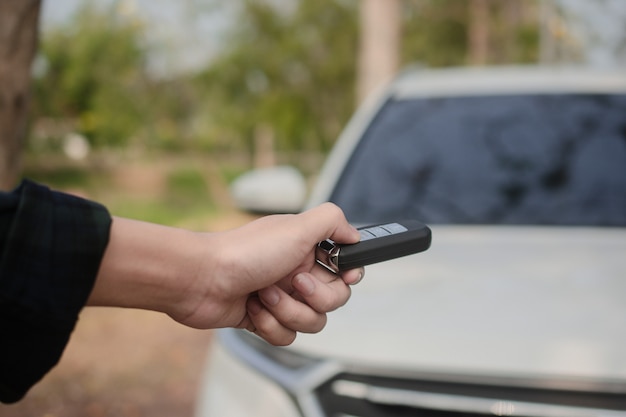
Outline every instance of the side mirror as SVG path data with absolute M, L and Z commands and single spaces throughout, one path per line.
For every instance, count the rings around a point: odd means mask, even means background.
M 305 179 L 297 169 L 289 166 L 280 166 L 269 168 L 253 170 L 238 177 L 232 184 L 230 188 L 232 196 L 238 208 L 249 212 L 266 214 L 283 213 L 298 213 L 303 207 L 307 191 Z

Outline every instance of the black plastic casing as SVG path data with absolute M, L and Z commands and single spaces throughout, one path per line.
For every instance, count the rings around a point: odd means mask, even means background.
M 355 244 L 336 244 L 331 241 L 320 242 L 320 247 L 324 252 L 336 255 L 328 262 L 321 261 L 328 267 L 336 271 L 348 270 L 421 252 L 427 250 L 431 244 L 431 229 L 423 223 L 413 220 L 394 222 L 405 227 L 406 231 L 379 237 L 367 239 Z M 358 230 L 369 229 L 381 225 L 374 225 L 361 228 Z

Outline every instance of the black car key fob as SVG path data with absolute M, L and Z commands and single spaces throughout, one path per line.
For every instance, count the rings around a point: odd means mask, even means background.
M 358 229 L 361 235 L 360 243 L 353 244 L 338 244 L 331 240 L 326 240 L 319 243 L 316 249 L 316 256 L 319 263 L 335 272 L 351 269 L 425 251 L 431 246 L 431 230 L 421 222 L 410 220 L 390 223 L 370 226 Z

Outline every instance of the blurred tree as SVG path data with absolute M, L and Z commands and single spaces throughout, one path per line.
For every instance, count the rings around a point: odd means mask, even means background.
M 321 0 L 314 2 L 295 0 L 278 2 L 269 0 L 247 0 L 237 3 L 236 24 L 227 38 L 221 55 L 196 80 L 204 102 L 199 123 L 210 138 L 211 146 L 223 147 L 240 146 L 253 151 L 257 143 L 273 143 L 280 150 L 307 149 L 328 150 L 353 109 L 355 92 L 357 68 L 360 74 L 359 83 L 372 85 L 369 74 L 384 74 L 377 78 L 388 78 L 398 67 L 417 62 L 427 66 L 437 67 L 454 65 L 528 62 L 536 59 L 537 44 L 536 1 L 518 0 L 417 0 L 387 1 Z
M 468 63 L 484 65 L 537 62 L 539 58 L 539 38 L 540 26 L 539 19 L 540 1 L 536 0 L 473 0 L 474 3 L 469 5 L 474 9 L 469 11 L 470 15 L 468 31 L 470 38 L 472 32 L 478 31 L 477 26 L 487 23 L 487 27 L 483 35 L 483 45 L 474 45 L 470 42 L 470 49 L 468 53 Z M 472 59 L 478 54 L 473 48 L 484 48 L 484 57 L 482 62 L 476 62 Z
M 451 66 L 464 64 L 467 51 L 467 0 L 462 1 L 454 0 L 406 0 L 403 5 L 403 11 L 401 57 L 401 62 L 405 65 L 412 63 L 433 67 Z
M 0 190 L 6 190 L 12 188 L 20 178 L 21 172 L 21 157 L 22 143 L 25 137 L 26 125 L 30 100 L 30 69 L 36 51 L 40 0 L 0 0 Z
M 209 68 L 196 78 L 205 100 L 204 123 L 211 126 L 214 146 L 225 147 L 237 143 L 253 151 L 256 131 L 268 135 L 268 127 L 272 128 L 275 145 L 282 150 L 304 149 L 327 150 L 353 110 L 354 85 L 357 35 L 356 2 L 340 0 L 298 1 L 282 3 L 280 8 L 270 1 L 248 0 L 239 3 L 237 24 L 233 26 L 222 55 L 217 58 Z
M 388 1 L 326 0 L 310 1 L 244 0 L 225 4 L 216 0 L 208 0 L 196 12 L 206 13 L 227 7 L 234 22 L 224 40 L 220 54 L 196 75 L 177 74 L 168 79 L 156 78 L 147 69 L 148 55 L 142 24 L 134 15 L 95 7 L 88 3 L 67 26 L 47 33 L 43 43 L 44 65 L 37 82 L 37 114 L 50 116 L 65 121 L 62 125 L 84 133 L 94 145 L 125 145 L 130 142 L 155 147 L 199 147 L 254 152 L 255 148 L 276 148 L 280 151 L 304 150 L 327 151 L 354 109 L 356 77 L 359 48 L 359 8 L 370 4 L 371 31 L 363 28 L 371 43 L 382 41 L 381 27 L 389 35 L 380 48 L 386 55 L 369 60 L 387 75 L 398 67 L 416 62 L 433 67 L 479 63 L 529 62 L 537 58 L 536 0 L 398 0 Z M 384 3 L 389 14 L 376 11 Z M 480 61 L 475 57 L 480 44 Z
M 407 0 L 404 2 L 402 47 L 401 58 L 402 63 L 418 62 L 423 65 L 434 67 L 465 65 L 469 64 L 476 65 L 523 63 L 537 62 L 539 51 L 539 29 L 538 18 L 539 0 Z
M 69 120 L 74 129 L 87 136 L 94 145 L 124 145 L 146 123 L 147 83 L 145 64 L 146 54 L 141 45 L 141 23 L 132 16 L 127 16 L 114 8 L 103 10 L 86 3 L 78 12 L 70 24 L 47 33 L 42 43 L 42 54 L 44 61 L 44 68 L 36 83 L 37 102 L 36 115 Z

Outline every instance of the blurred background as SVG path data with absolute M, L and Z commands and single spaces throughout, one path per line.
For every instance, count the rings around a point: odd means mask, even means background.
M 626 8 L 621 0 L 235 0 L 180 0 L 43 0 L 38 27 L 40 39 L 31 73 L 32 98 L 23 147 L 1 146 L 0 178 L 5 189 L 22 176 L 102 202 L 115 215 L 206 231 L 232 228 L 254 217 L 235 211 L 228 192 L 229 182 L 248 169 L 283 164 L 296 166 L 309 178 L 313 178 L 352 112 L 372 92 L 405 66 L 441 67 L 516 64 L 578 64 L 626 67 Z M 212 333 L 183 328 L 160 315 L 148 312 L 101 309 L 86 309 L 60 365 L 18 405 L 0 406 L 0 416 L 191 416 L 198 380 Z

